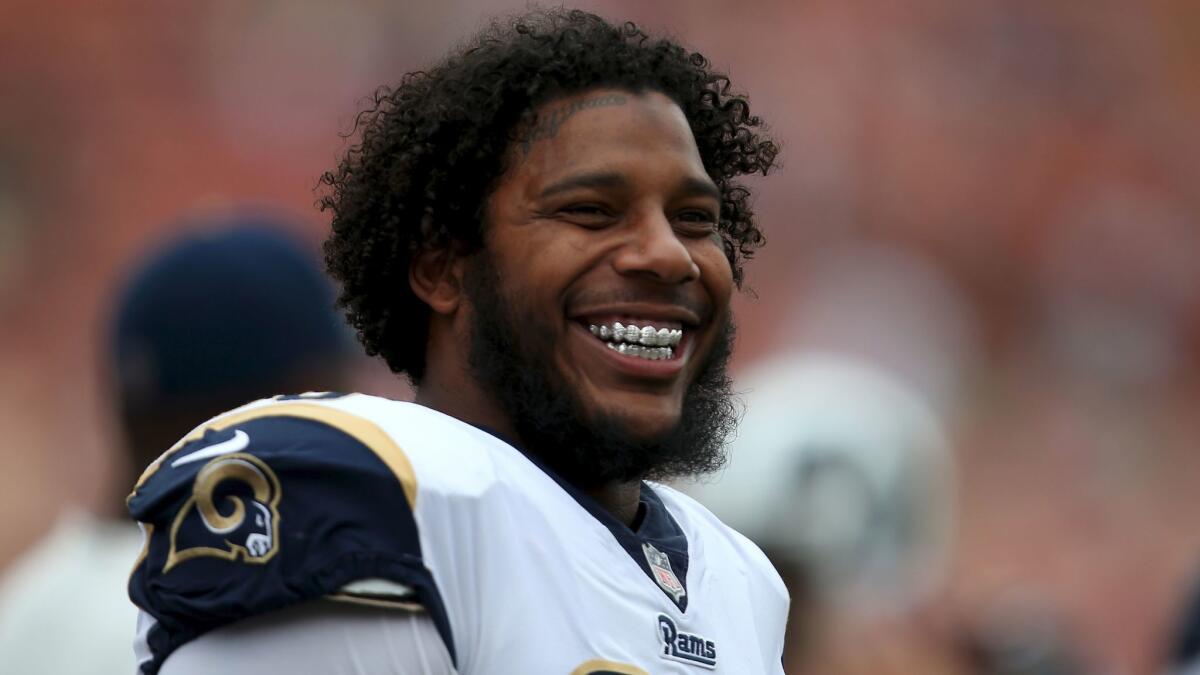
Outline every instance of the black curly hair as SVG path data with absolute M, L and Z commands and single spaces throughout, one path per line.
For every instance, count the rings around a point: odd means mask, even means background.
M 593 14 L 575 10 L 536 10 L 509 20 L 496 22 L 430 70 L 406 74 L 397 87 L 381 87 L 355 123 L 360 142 L 350 148 L 335 170 L 322 175 L 319 208 L 332 212 L 332 233 L 323 247 L 329 272 L 342 286 L 339 302 L 369 355 L 381 355 L 393 372 L 404 373 L 417 385 L 424 373 L 429 308 L 411 292 L 408 279 L 409 262 L 416 251 L 447 248 L 467 255 L 483 246 L 483 205 L 505 167 L 508 150 L 524 130 L 536 129 L 536 108 L 553 100 L 592 89 L 613 88 L 639 93 L 650 90 L 662 93 L 679 105 L 688 120 L 704 166 L 722 193 L 719 229 L 736 283 L 741 286 L 743 262 L 765 241 L 749 206 L 750 191 L 733 180 L 740 175 L 769 172 L 777 153 L 777 145 L 767 137 L 744 96 L 730 92 L 729 77 L 712 69 L 707 58 L 667 39 L 652 38 L 631 22 L 616 26 Z

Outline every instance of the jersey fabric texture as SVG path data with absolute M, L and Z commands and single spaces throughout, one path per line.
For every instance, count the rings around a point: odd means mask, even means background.
M 492 434 L 422 406 L 361 395 L 319 394 L 261 400 L 217 417 L 193 431 L 147 469 L 127 503 L 148 536 L 130 582 L 130 596 L 144 612 L 137 646 L 142 674 L 153 675 L 173 650 L 208 631 L 242 619 L 325 597 L 409 609 L 417 602 L 431 618 L 459 674 L 560 673 L 567 675 L 719 672 L 744 674 L 779 673 L 788 600 L 784 585 L 761 551 L 689 498 L 660 484 L 643 483 L 640 521 L 635 531 L 517 448 Z
M 159 675 L 455 675 L 455 671 L 436 628 L 426 613 L 419 611 L 408 612 L 316 600 L 287 609 L 238 621 L 211 631 L 181 646 L 163 665 Z

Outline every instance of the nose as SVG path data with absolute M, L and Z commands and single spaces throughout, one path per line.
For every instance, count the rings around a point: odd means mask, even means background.
M 613 265 L 617 272 L 626 275 L 648 277 L 667 284 L 677 284 L 697 280 L 700 275 L 700 268 L 693 259 L 690 251 L 673 227 L 665 214 L 658 212 L 638 219 L 629 225 L 629 237 L 619 250 L 613 260 Z

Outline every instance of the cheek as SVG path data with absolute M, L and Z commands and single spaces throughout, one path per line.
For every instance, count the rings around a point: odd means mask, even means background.
M 731 265 L 722 248 L 713 248 L 694 255 L 694 259 L 701 272 L 701 280 L 714 303 L 718 308 L 728 304 L 732 294 L 733 282 L 733 275 Z
M 579 228 L 561 227 L 551 237 L 544 237 L 527 251 L 520 265 L 519 273 L 524 277 L 525 290 L 530 298 L 547 305 L 553 305 L 561 315 L 571 297 L 587 291 L 612 286 L 611 268 L 606 262 L 614 246 L 600 234 Z

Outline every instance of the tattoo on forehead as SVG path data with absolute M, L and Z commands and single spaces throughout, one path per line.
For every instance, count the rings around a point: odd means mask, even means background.
M 553 109 L 538 115 L 533 125 L 520 141 L 523 152 L 526 156 L 537 141 L 554 137 L 563 123 L 579 111 L 596 108 L 624 105 L 627 101 L 627 97 L 618 93 L 581 99 Z

